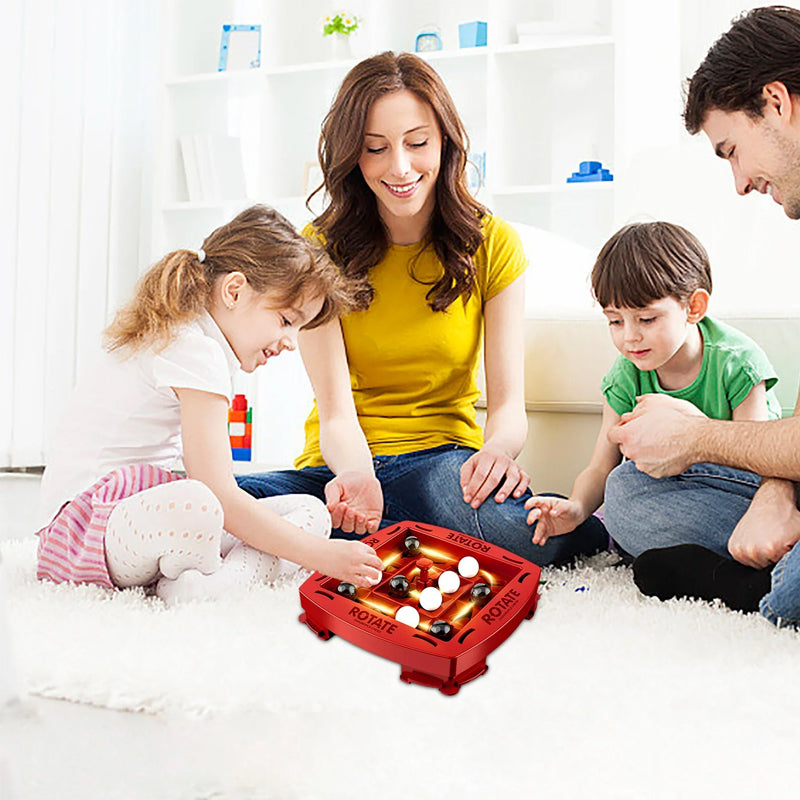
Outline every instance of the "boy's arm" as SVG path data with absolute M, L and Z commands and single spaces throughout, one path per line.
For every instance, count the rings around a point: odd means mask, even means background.
M 765 421 L 769 419 L 765 381 L 759 383 L 754 385 L 746 397 L 732 410 L 732 420 L 737 421 L 751 420 L 754 421 Z
M 602 421 L 591 460 L 587 466 L 577 477 L 572 488 L 570 499 L 579 505 L 584 519 L 588 518 L 603 502 L 606 479 L 610 473 L 621 461 L 619 447 L 609 441 L 608 434 L 612 427 L 619 422 L 620 416 L 612 409 L 607 400 L 604 400 Z
M 527 519 L 528 524 L 538 523 L 533 539 L 533 544 L 543 544 L 550 537 L 570 532 L 588 518 L 603 502 L 605 483 L 608 475 L 621 459 L 618 447 L 608 441 L 608 431 L 619 420 L 619 416 L 605 400 L 603 408 L 603 417 L 590 464 L 576 477 L 569 499 L 545 496 L 535 496 L 526 502 L 525 507 L 532 510 Z

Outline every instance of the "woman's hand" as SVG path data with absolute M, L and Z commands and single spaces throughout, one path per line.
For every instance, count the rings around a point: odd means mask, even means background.
M 468 459 L 461 467 L 460 480 L 464 501 L 477 509 L 496 487 L 500 486 L 495 496 L 495 501 L 502 504 L 510 495 L 519 499 L 531 483 L 527 473 L 519 467 L 516 461 L 504 452 L 497 451 L 488 446 L 484 447 Z
M 532 509 L 528 515 L 527 520 L 529 525 L 537 523 L 531 543 L 542 545 L 551 537 L 571 532 L 587 518 L 580 506 L 572 500 L 563 498 L 546 496 L 534 496 L 525 503 L 525 509 Z
M 383 499 L 381 486 L 377 478 L 364 472 L 350 471 L 340 473 L 325 486 L 326 504 L 330 514 L 333 528 L 339 528 L 345 532 L 354 532 L 359 535 L 378 531 L 382 517 Z

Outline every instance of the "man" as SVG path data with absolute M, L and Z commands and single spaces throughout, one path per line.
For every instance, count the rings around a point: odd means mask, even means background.
M 800 546 L 800 523 L 795 482 L 800 481 L 800 398 L 792 418 L 767 422 L 736 422 L 709 420 L 688 403 L 650 394 L 608 434 L 629 459 L 610 475 L 606 489 L 606 524 L 613 538 L 636 557 L 633 576 L 642 591 L 665 599 L 678 596 L 718 598 L 734 609 L 758 610 L 775 625 L 800 625 Z M 777 6 L 752 10 L 739 18 L 713 46 L 689 82 L 683 120 L 691 135 L 703 130 L 717 155 L 730 163 L 737 192 L 743 196 L 754 190 L 771 195 L 791 219 L 800 219 L 800 10 Z

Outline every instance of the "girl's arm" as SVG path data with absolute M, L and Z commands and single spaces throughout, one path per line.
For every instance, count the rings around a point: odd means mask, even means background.
M 381 563 L 373 549 L 359 542 L 322 539 L 293 525 L 238 487 L 232 472 L 232 460 L 227 429 L 228 402 L 223 396 L 193 389 L 173 388 L 180 402 L 184 463 L 188 477 L 201 481 L 215 494 L 223 508 L 225 529 L 250 546 L 300 564 L 305 567 L 365 587 L 371 586 L 381 577 Z
M 336 476 L 326 487 L 326 499 L 334 526 L 361 534 L 377 531 L 382 517 L 383 501 L 381 487 L 374 474 L 371 454 L 358 420 L 353 398 L 346 352 L 340 322 L 336 320 L 314 329 L 301 332 L 299 339 L 301 353 L 317 402 L 320 426 L 320 449 L 326 464 Z
M 501 503 L 510 495 L 520 497 L 529 484 L 529 477 L 515 461 L 524 444 L 527 433 L 527 422 L 524 403 L 524 276 L 521 276 L 484 304 L 484 324 L 485 334 L 484 351 L 487 405 L 484 446 L 463 465 L 461 472 L 461 482 L 464 500 L 476 508 L 499 486 L 495 499 Z
M 533 509 L 528 516 L 528 524 L 539 521 L 533 539 L 533 543 L 542 544 L 551 536 L 563 534 L 573 530 L 590 516 L 603 502 L 606 479 L 610 473 L 622 460 L 619 448 L 608 440 L 608 433 L 621 417 L 612 409 L 607 400 L 604 400 L 601 426 L 590 462 L 587 466 L 576 478 L 569 499 L 535 496 L 526 502 L 526 508 Z

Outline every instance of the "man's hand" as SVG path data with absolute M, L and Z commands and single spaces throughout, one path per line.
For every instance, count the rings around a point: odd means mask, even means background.
M 530 479 L 527 473 L 519 467 L 516 461 L 507 454 L 493 449 L 489 446 L 485 446 L 471 457 L 461 466 L 460 479 L 464 501 L 476 510 L 498 485 L 501 485 L 494 498 L 497 503 L 504 502 L 511 494 L 518 499 L 528 487 Z
M 728 542 L 728 549 L 735 560 L 755 568 L 766 568 L 778 562 L 800 539 L 800 518 L 795 499 L 795 487 L 792 482 L 778 479 L 764 479 L 750 506 L 735 528 Z
M 707 418 L 691 403 L 660 394 L 650 394 L 640 397 L 633 411 L 623 414 L 619 422 L 610 429 L 608 436 L 610 442 L 618 444 L 623 455 L 633 460 L 639 470 L 657 478 L 679 474 L 698 460 L 693 455 L 693 445 L 697 431 Z
M 340 528 L 345 532 L 354 532 L 360 535 L 377 531 L 382 518 L 383 504 L 382 490 L 379 481 L 374 476 L 361 472 L 352 471 L 339 474 L 325 486 L 326 505 L 331 515 L 332 528 Z

